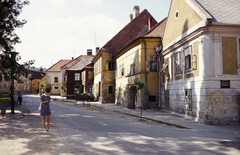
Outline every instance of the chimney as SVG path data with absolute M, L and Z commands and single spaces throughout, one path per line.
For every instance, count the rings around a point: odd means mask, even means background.
M 87 55 L 92 55 L 92 49 L 87 49 Z
M 74 58 L 75 57 L 72 57 L 72 61 Z
M 136 18 L 139 14 L 139 6 L 135 5 L 133 9 L 133 19 Z
M 148 18 L 148 29 L 149 31 L 152 27 L 152 18 Z
M 133 14 L 130 14 L 130 23 L 133 19 Z
M 100 48 L 98 47 L 96 47 L 96 55 L 98 53 Z

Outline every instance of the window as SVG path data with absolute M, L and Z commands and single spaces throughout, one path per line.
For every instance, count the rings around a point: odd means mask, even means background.
M 196 60 L 194 60 L 195 56 L 193 54 L 192 50 L 192 46 L 190 46 L 184 49 L 185 59 L 185 70 L 189 70 L 197 68 L 193 65 L 196 64 Z
M 112 62 L 107 62 L 107 70 L 114 70 L 114 63 Z
M 113 86 L 108 86 L 108 94 L 113 94 Z
M 79 81 L 80 79 L 80 73 L 75 73 L 75 81 Z
M 130 64 L 130 74 L 134 74 L 135 70 L 134 72 L 134 59 L 131 59 Z
M 54 82 L 57 83 L 58 83 L 58 77 L 54 77 Z
M 124 64 L 121 64 L 119 67 L 119 77 L 125 76 L 124 75 Z
M 35 82 L 33 82 L 33 87 L 35 87 Z
M 156 102 L 156 96 L 149 96 L 149 102 Z
M 180 74 L 181 72 L 181 53 L 179 52 L 175 54 L 175 74 Z
M 78 88 L 74 88 L 74 94 L 80 94 L 80 89 Z
M 157 72 L 157 56 L 149 56 L 149 63 L 150 71 L 155 72 Z
M 93 78 L 93 72 L 92 71 L 88 71 L 88 79 L 92 80 Z

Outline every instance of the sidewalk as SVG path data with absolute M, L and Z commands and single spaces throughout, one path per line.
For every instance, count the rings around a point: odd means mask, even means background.
M 219 126 L 207 125 L 203 123 L 203 120 L 189 117 L 187 119 L 185 115 L 172 112 L 165 110 L 152 109 L 148 109 L 146 110 L 142 110 L 142 116 L 146 118 L 171 124 L 180 126 L 194 130 L 198 130 L 216 132 L 236 133 L 240 134 L 240 126 Z M 112 103 L 106 104 L 102 104 L 98 102 L 90 102 L 90 105 L 93 106 L 103 108 L 117 112 L 125 113 L 130 115 L 141 116 L 141 110 L 139 109 L 129 109 Z M 55 99 L 68 101 L 71 102 L 77 102 L 74 100 L 68 99 L 64 98 L 66 97 L 54 96 Z M 82 104 L 82 101 L 79 101 L 80 104 Z

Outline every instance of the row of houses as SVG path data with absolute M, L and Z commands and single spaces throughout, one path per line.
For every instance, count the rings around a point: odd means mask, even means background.
M 74 98 L 74 94 L 91 92 L 100 103 L 113 103 L 130 108 L 140 108 L 142 105 L 145 109 L 152 108 L 162 108 L 189 116 L 193 116 L 196 120 L 201 118 L 207 124 L 230 125 L 240 125 L 240 119 L 240 20 L 240 13 L 238 8 L 240 1 L 232 0 L 223 0 L 219 1 L 213 0 L 172 0 L 167 17 L 158 22 L 154 18 L 146 9 L 140 12 L 138 6 L 134 6 L 133 12 L 130 16 L 130 22 L 102 47 L 96 49 L 95 55 L 93 56 L 92 50 L 87 50 L 87 55 L 82 55 L 76 58 L 61 60 L 49 68 L 46 72 L 46 86 L 52 86 L 52 94 L 60 94 L 69 98 Z M 146 85 L 145 89 L 136 91 L 134 83 L 135 80 L 143 81 Z M 83 86 L 81 89 L 74 87 L 77 83 Z
M 240 41 L 239 1 L 227 0 L 217 1 L 211 0 L 207 1 L 203 0 L 172 0 L 168 15 L 168 17 L 157 23 L 157 22 L 146 9 L 139 14 L 139 8 L 135 5 L 133 15 L 130 16 L 131 21 L 98 51 L 92 61 L 94 65 L 94 80 L 93 91 L 94 95 L 98 96 L 100 103 L 113 103 L 122 105 L 131 108 L 138 108 L 143 105 L 146 108 L 163 108 L 176 112 L 195 117 L 197 119 L 203 119 L 205 123 L 209 124 L 228 125 L 239 125 L 240 119 Z M 146 83 L 146 88 L 137 92 L 134 85 L 134 80 L 139 80 Z

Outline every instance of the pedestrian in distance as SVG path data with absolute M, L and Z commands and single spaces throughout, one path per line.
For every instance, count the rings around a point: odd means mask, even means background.
M 50 102 L 51 102 L 50 95 L 50 88 L 46 88 L 45 90 L 45 94 L 42 95 L 40 99 L 41 108 L 40 113 L 42 117 L 42 122 L 45 130 L 50 130 L 50 123 L 51 115 Z M 46 126 L 46 116 L 47 118 L 47 129 Z
M 19 103 L 20 106 L 22 103 L 22 93 L 19 91 L 17 95 L 17 100 Z

